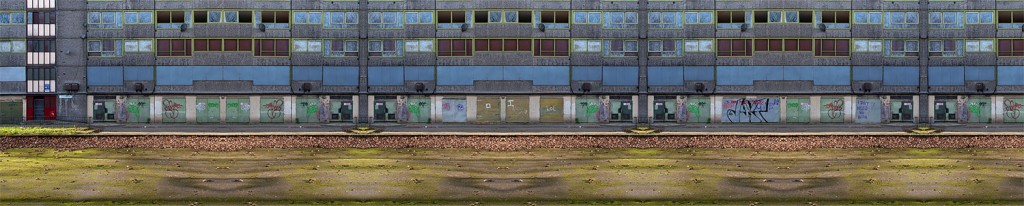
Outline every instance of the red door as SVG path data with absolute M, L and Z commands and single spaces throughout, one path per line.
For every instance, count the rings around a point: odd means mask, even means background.
M 30 121 L 35 120 L 56 120 L 56 95 L 31 95 L 26 97 L 27 101 L 26 110 L 26 119 Z

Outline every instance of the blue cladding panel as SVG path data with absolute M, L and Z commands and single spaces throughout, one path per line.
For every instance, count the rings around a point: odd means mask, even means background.
M 915 86 L 919 85 L 919 67 L 884 67 L 883 85 L 896 86 Z
M 191 81 L 197 80 L 224 80 L 225 78 L 223 68 L 222 66 L 195 66 L 191 67 L 187 67 L 193 76 L 190 77 Z M 238 77 L 233 77 L 230 79 L 234 79 Z M 189 83 L 191 86 L 191 82 Z
M 936 86 L 964 86 L 964 67 L 929 67 L 928 72 L 928 84 Z
M 784 73 L 784 80 L 813 80 L 814 85 L 850 85 L 850 67 L 846 66 L 786 66 Z
M 684 80 L 684 71 L 683 67 L 648 67 L 648 84 L 654 86 L 679 86 L 684 85 L 683 78 Z
M 607 66 L 603 68 L 603 81 L 602 85 L 621 86 L 634 86 L 638 85 L 639 78 L 638 71 L 638 67 L 617 67 Z
M 965 80 L 995 80 L 995 66 L 967 66 L 965 69 Z
M 157 85 L 192 85 L 192 67 L 178 66 L 159 66 L 156 68 L 157 78 Z
M 320 66 L 294 66 L 292 69 L 292 76 L 293 80 L 308 81 L 318 81 L 323 80 L 323 68 Z
M 157 81 L 158 85 L 192 85 L 193 81 L 198 80 L 252 80 L 254 85 L 289 85 L 289 66 L 263 66 L 259 67 L 243 66 L 169 66 L 167 67 L 157 67 Z
M 389 67 L 368 67 L 368 81 L 369 85 L 404 85 L 404 68 L 400 66 L 391 66 Z
M 594 81 L 602 79 L 602 68 L 599 66 L 575 66 L 571 68 L 572 70 L 572 80 L 590 80 Z
M 88 67 L 87 70 L 88 85 L 93 86 L 124 86 L 123 77 L 123 67 Z M 23 77 L 22 77 L 24 82 L 24 75 Z
M 0 67 L 0 81 L 26 81 L 26 68 L 24 67 Z
M 503 80 L 532 80 L 534 85 L 568 85 L 569 79 L 569 67 L 565 66 L 505 66 L 504 71 Z
M 404 68 L 405 74 L 405 80 L 435 80 L 434 69 L 436 69 L 432 66 L 407 66 Z
M 699 80 L 708 81 L 715 80 L 715 68 L 712 66 L 686 66 L 684 69 L 684 76 L 683 74 L 685 80 Z
M 324 67 L 324 85 L 337 86 L 359 86 L 359 67 Z
M 853 80 L 866 81 L 876 81 L 883 80 L 883 67 L 879 66 L 854 66 L 852 69 L 853 76 Z
M 997 69 L 998 78 L 997 79 L 997 85 L 1004 86 L 1019 86 L 1024 85 L 1024 66 L 998 66 Z
M 437 79 L 438 85 L 473 85 L 474 80 L 503 80 L 502 67 L 498 66 L 440 66 L 437 68 L 438 72 Z
M 124 68 L 124 73 L 123 75 L 125 80 L 145 80 L 149 81 L 154 79 L 154 67 L 150 66 L 128 66 Z
M 717 76 L 717 85 L 753 85 L 753 80 L 783 80 L 783 67 L 779 66 L 719 66 Z
M 254 85 L 289 85 L 290 81 L 290 66 L 259 66 L 255 67 L 245 66 L 234 66 L 232 67 L 225 67 L 225 78 L 228 78 L 232 74 L 239 74 L 239 80 L 252 80 Z M 234 69 L 233 71 L 229 69 Z

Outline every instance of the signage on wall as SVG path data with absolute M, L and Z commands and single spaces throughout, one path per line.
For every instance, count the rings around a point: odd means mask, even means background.
M 45 83 L 44 86 L 44 92 L 51 92 L 51 85 L 49 83 Z
M 61 99 L 71 99 L 73 95 L 59 95 L 57 96 Z

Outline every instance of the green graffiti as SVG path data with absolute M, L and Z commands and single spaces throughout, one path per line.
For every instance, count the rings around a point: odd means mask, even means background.
M 973 114 L 976 116 L 980 116 L 981 112 L 981 110 L 980 106 L 975 103 L 974 104 L 970 104 L 968 110 Z
M 313 104 L 309 104 L 306 108 L 306 113 L 311 115 L 315 115 L 319 110 L 318 105 Z
M 129 113 L 131 113 L 133 117 L 134 116 L 138 115 L 140 111 L 140 108 L 138 104 L 129 104 L 127 110 L 128 108 Z
M 240 104 L 238 103 L 227 103 L 227 108 L 232 109 L 238 109 L 240 106 Z
M 219 108 L 219 103 L 215 103 L 211 102 L 212 103 L 207 103 L 207 107 L 210 108 Z
M 588 114 L 595 114 L 598 110 L 598 106 L 596 105 L 588 105 L 586 108 L 587 115 Z
M 418 117 L 419 119 L 421 109 L 419 105 L 417 104 L 409 104 L 408 107 L 409 112 L 416 116 L 418 120 Z
M 787 105 L 788 108 L 796 108 L 800 107 L 800 103 L 798 102 L 789 102 Z

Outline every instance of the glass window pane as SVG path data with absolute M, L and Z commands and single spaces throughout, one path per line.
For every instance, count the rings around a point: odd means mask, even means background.
M 685 15 L 685 22 L 689 24 L 699 23 L 699 18 L 697 13 L 695 12 L 686 12 Z
M 799 22 L 799 17 L 798 12 L 794 11 L 787 11 L 785 14 L 787 24 L 788 23 L 795 23 Z
M 322 50 L 322 42 L 315 40 L 309 40 L 307 41 L 308 51 L 311 51 L 318 52 Z
M 699 42 L 696 40 L 688 40 L 684 42 L 684 47 L 685 51 L 690 52 L 694 52 L 699 51 Z
M 573 40 L 573 51 L 579 52 L 583 52 L 587 50 L 587 40 Z
M 943 43 L 942 41 L 929 41 L 929 51 L 932 52 L 940 52 L 942 51 Z
M 638 23 L 638 14 L 635 12 L 626 12 L 625 15 L 625 23 L 630 24 L 634 24 Z
M 700 23 L 712 23 L 713 19 L 713 13 L 711 12 L 700 12 Z
M 380 41 L 370 41 L 369 44 L 369 51 L 382 51 L 383 49 L 383 43 Z
M 652 12 L 650 13 L 649 14 L 648 23 L 655 24 L 661 23 L 661 13 L 659 12 Z
M 221 20 L 221 12 L 219 11 L 210 11 L 208 14 L 208 22 L 213 23 L 220 22 Z
M 993 23 L 993 13 L 991 12 L 981 12 L 980 14 L 979 12 L 980 19 L 980 23 Z
M 881 23 L 881 13 L 879 12 L 871 12 L 869 16 L 870 20 L 869 18 L 870 23 L 875 24 Z
M 588 49 L 587 50 L 591 52 L 596 52 L 601 51 L 601 41 L 599 40 L 590 40 L 587 42 L 588 46 L 587 44 Z
M 910 24 L 917 24 L 918 22 L 918 13 L 916 12 L 907 12 L 906 17 L 906 22 Z
M 700 40 L 701 51 L 708 52 L 713 51 L 713 41 L 711 40 Z
M 656 41 L 650 41 L 648 51 L 663 51 L 663 46 L 662 44 L 663 42 L 659 40 L 654 40 Z
M 138 18 L 138 13 L 134 12 L 126 12 L 125 15 L 125 22 L 130 24 L 134 24 L 138 23 L 139 19 Z
M 353 52 L 358 50 L 358 42 L 356 41 L 346 41 L 345 44 L 345 51 L 351 51 Z
M 415 24 L 420 23 L 419 20 L 419 14 L 418 16 L 417 12 L 406 12 L 405 15 L 405 21 L 406 23 Z
M 573 12 L 573 23 L 579 24 L 583 24 L 587 23 L 587 13 L 585 12 Z
M 138 40 L 138 50 L 141 52 L 151 52 L 152 50 L 152 40 Z
M 138 41 L 128 40 L 126 42 L 125 40 L 125 45 L 124 47 L 126 51 L 133 52 L 138 51 Z
M 408 51 L 417 51 L 419 47 L 418 45 L 418 41 L 406 41 L 405 44 L 405 50 Z
M 379 24 L 383 22 L 381 12 L 371 12 L 367 15 L 369 16 L 369 20 L 368 22 L 372 24 Z
M 882 42 L 878 40 L 873 40 L 875 41 L 869 41 L 869 51 L 877 52 L 882 50 Z
M 975 24 L 979 23 L 979 14 L 976 12 L 968 12 L 966 15 L 967 23 L 970 24 Z
M 237 11 L 225 11 L 224 14 L 225 18 L 225 22 L 238 22 L 238 15 Z
M 623 46 L 623 51 L 638 51 L 638 42 L 636 41 L 624 41 Z
M 781 22 L 782 20 L 782 13 L 778 11 L 773 11 L 768 13 L 769 15 L 769 22 Z
M 981 40 L 979 43 L 979 51 L 988 52 L 994 51 L 994 42 L 991 40 Z
M 854 43 L 854 51 L 861 52 L 869 51 L 868 50 L 868 44 L 866 40 L 855 40 Z
M 102 42 L 100 41 L 89 41 L 87 50 L 90 51 L 102 51 Z
M 433 41 L 431 40 L 420 40 L 419 43 L 419 51 L 426 52 L 434 51 L 433 50 L 434 46 L 433 45 Z
M 432 13 L 428 12 L 421 12 L 419 13 L 420 17 L 419 16 L 420 23 L 432 23 L 433 21 L 433 17 Z
M 601 16 L 600 12 L 590 12 L 588 15 L 587 20 L 588 18 L 587 23 L 594 24 L 599 24 L 601 21 Z
M 344 17 L 346 25 L 347 24 L 357 24 L 359 18 L 358 17 L 358 13 L 356 12 L 346 12 L 343 14 L 347 15 Z
M 26 46 L 26 45 L 25 41 L 12 41 L 12 52 L 25 52 Z
M 864 12 L 854 12 L 854 23 L 867 23 L 868 21 L 868 13 Z
M 0 52 L 11 52 L 12 50 L 12 45 L 11 41 L 0 41 Z

